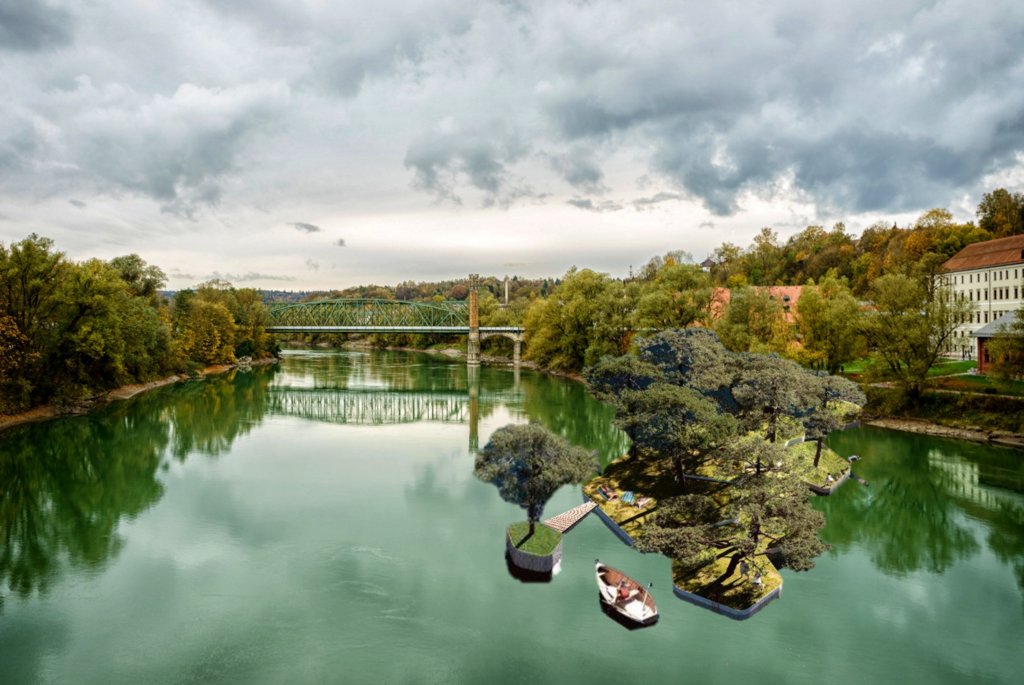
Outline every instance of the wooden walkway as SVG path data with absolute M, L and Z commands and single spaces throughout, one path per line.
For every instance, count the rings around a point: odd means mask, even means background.
M 588 515 L 592 511 L 597 507 L 597 504 L 591 501 L 567 511 L 543 522 L 543 525 L 547 526 L 561 533 L 567 533 Z

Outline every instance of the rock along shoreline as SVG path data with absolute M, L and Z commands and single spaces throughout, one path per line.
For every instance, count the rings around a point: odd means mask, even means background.
M 0 431 L 22 424 L 45 421 L 63 417 L 81 415 L 116 401 L 128 400 L 142 393 L 196 377 L 186 374 L 180 374 L 145 383 L 123 386 L 94 397 L 79 401 L 65 406 L 53 405 L 43 405 L 15 415 L 0 416 Z M 247 363 L 238 363 L 227 365 L 215 365 L 207 367 L 198 372 L 201 376 L 216 375 L 233 369 L 267 365 L 279 362 L 279 358 L 272 357 Z

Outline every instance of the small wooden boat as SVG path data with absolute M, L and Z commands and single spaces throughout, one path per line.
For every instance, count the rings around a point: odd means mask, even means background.
M 619 571 L 595 560 L 597 582 L 602 604 L 608 610 L 613 611 L 625 621 L 644 626 L 654 624 L 658 619 L 658 611 L 655 603 L 648 591 L 649 586 L 645 588 L 631 578 Z

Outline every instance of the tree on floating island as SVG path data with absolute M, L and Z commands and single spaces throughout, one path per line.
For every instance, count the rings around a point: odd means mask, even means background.
M 526 510 L 529 524 L 528 538 L 534 536 L 536 523 L 540 520 L 546 503 L 562 485 L 582 483 L 600 470 L 596 453 L 574 445 L 535 422 L 529 425 L 509 425 L 495 431 L 490 441 L 477 456 L 474 475 L 482 481 L 494 484 L 505 501 L 518 505 Z
M 817 537 L 825 517 L 810 506 L 808 480 L 818 479 L 822 438 L 851 420 L 865 402 L 864 394 L 849 380 L 806 369 L 775 354 L 733 353 L 726 349 L 711 330 L 696 328 L 666 331 L 637 342 L 638 354 L 604 359 L 583 371 L 590 394 L 616 408 L 615 422 L 634 442 L 629 455 L 609 466 L 604 475 L 587 485 L 588 492 L 598 482 L 620 489 L 657 489 L 657 509 L 643 517 L 623 509 L 624 522 L 638 526 L 631 531 L 641 552 L 659 552 L 674 558 L 677 572 L 702 578 L 689 585 L 719 597 L 727 580 L 733 588 L 743 582 L 733 577 L 740 564 L 767 569 L 766 558 L 777 566 L 806 571 L 828 546 Z M 785 448 L 785 438 L 802 434 L 820 442 L 814 460 L 804 450 Z M 829 468 L 837 468 L 835 454 Z

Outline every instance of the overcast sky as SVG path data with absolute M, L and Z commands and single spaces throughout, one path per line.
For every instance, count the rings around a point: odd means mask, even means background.
M 214 276 L 267 288 L 302 289 L 488 274 L 559 275 L 574 263 L 622 275 L 656 253 L 683 248 L 699 259 L 725 239 L 745 246 L 762 225 L 785 237 L 807 225 L 843 220 L 854 233 L 881 218 L 909 222 L 924 209 L 943 205 L 967 220 L 984 191 L 1000 186 L 1024 190 L 1024 1 L 810 0 L 641 0 L 566 2 L 423 0 L 334 1 L 304 0 L 0 0 L 0 241 L 9 242 L 34 232 L 51 237 L 74 259 L 136 252 L 165 269 L 175 290 Z

